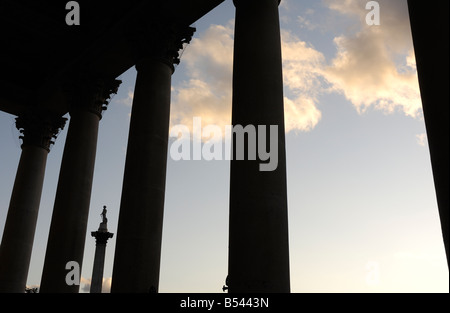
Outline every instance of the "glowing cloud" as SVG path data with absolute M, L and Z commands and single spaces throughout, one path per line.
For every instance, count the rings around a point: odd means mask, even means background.
M 345 15 L 358 21 L 360 26 L 352 33 L 335 37 L 334 42 L 337 50 L 334 58 L 327 62 L 323 54 L 307 43 L 301 40 L 290 31 L 281 30 L 282 43 L 285 114 L 285 131 L 311 131 L 321 119 L 321 112 L 317 106 L 319 96 L 326 92 L 335 92 L 343 94 L 354 106 L 358 112 L 363 113 L 369 108 L 381 110 L 387 114 L 399 111 L 414 118 L 421 117 L 421 103 L 409 24 L 406 1 L 380 1 L 381 15 L 381 26 L 367 26 L 365 19 L 367 11 L 360 0 L 323 0 L 333 14 Z M 192 41 L 183 54 L 182 62 L 186 68 L 187 79 L 173 88 L 171 124 L 191 125 L 193 116 L 201 117 L 204 124 L 214 124 L 221 127 L 231 123 L 233 45 L 233 20 L 225 25 L 212 25 Z
M 367 12 L 361 2 L 356 0 L 337 1 L 326 0 L 329 8 L 343 14 L 360 18 L 361 29 L 354 35 L 343 35 L 335 38 L 334 42 L 337 48 L 337 53 L 329 66 L 324 69 L 323 75 L 333 86 L 333 90 L 344 94 L 360 113 L 366 111 L 370 106 L 390 114 L 399 110 L 412 117 L 419 117 L 421 113 L 421 102 L 413 51 L 406 1 L 380 1 L 381 13 L 381 26 L 370 26 L 365 23 L 365 16 Z
M 175 87 L 173 94 L 172 124 L 183 124 L 189 126 L 192 122 L 192 116 L 199 116 L 205 124 L 227 125 L 231 123 L 233 44 L 233 25 L 231 21 L 227 26 L 212 25 L 199 37 L 193 39 L 190 45 L 183 55 L 183 62 L 187 68 L 188 80 Z M 320 84 L 317 79 L 319 74 L 318 69 L 323 61 L 323 55 L 288 32 L 283 31 L 282 42 L 284 77 L 285 86 L 290 94 L 294 95 L 293 99 L 287 96 L 285 98 L 286 132 L 293 130 L 308 131 L 312 129 L 320 119 L 321 113 L 315 106 L 317 91 Z

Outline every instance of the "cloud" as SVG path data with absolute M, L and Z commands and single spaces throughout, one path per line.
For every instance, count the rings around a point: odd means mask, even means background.
M 366 13 L 365 4 L 359 0 L 323 0 L 331 13 L 355 20 L 357 27 L 347 28 L 353 33 L 346 33 L 333 38 L 337 53 L 330 60 L 326 60 L 323 54 L 288 30 L 281 30 L 281 42 L 282 46 L 285 114 L 285 132 L 311 131 L 320 121 L 322 114 L 319 108 L 318 98 L 327 91 L 343 94 L 361 114 L 371 108 L 388 113 L 401 112 L 414 118 L 421 118 L 422 111 L 406 1 L 379 1 L 381 10 L 381 26 L 368 26 L 365 21 Z M 193 117 L 198 116 L 202 118 L 202 125 L 214 124 L 222 127 L 231 123 L 233 47 L 234 20 L 224 25 L 213 25 L 193 39 L 183 54 L 182 63 L 186 68 L 187 77 L 184 81 L 173 87 L 172 96 L 171 125 L 182 124 L 188 126 L 191 130 Z M 314 27 L 305 19 L 316 12 L 306 10 L 304 17 L 298 20 L 306 29 Z M 289 7 L 289 2 L 284 4 Z
M 32 284 L 34 285 L 26 285 L 25 290 L 26 293 L 38 293 L 39 291 L 40 285 L 36 284 Z
M 291 8 L 291 0 L 282 0 L 279 5 L 280 10 L 281 9 L 285 9 L 287 10 Z
M 314 13 L 315 13 L 313 9 L 307 9 L 304 13 L 304 15 L 301 15 L 297 16 L 297 22 L 300 27 L 300 28 L 309 30 L 311 31 L 316 29 L 319 28 L 319 24 L 316 24 L 318 23 L 312 21 L 312 18 L 314 18 Z
M 124 105 L 128 107 L 131 107 L 132 105 L 134 94 L 134 88 L 130 87 L 129 87 L 127 91 L 127 95 L 125 98 L 121 98 L 117 100 L 116 100 L 119 104 Z M 128 118 L 132 117 L 131 116 L 131 109 L 130 112 L 128 114 Z
M 190 126 L 195 115 L 201 117 L 203 125 L 213 124 L 222 126 L 231 124 L 232 82 L 233 52 L 233 21 L 225 25 L 212 25 L 202 34 L 198 38 L 194 38 L 184 53 L 182 61 L 186 67 L 189 78 L 174 88 L 173 92 L 171 121 L 172 125 L 179 124 Z M 316 107 L 316 87 L 320 84 L 317 79 L 319 74 L 317 70 L 324 57 L 318 52 L 288 32 L 283 30 L 282 39 L 283 62 L 284 72 L 284 82 L 288 95 L 285 99 L 286 131 L 309 131 L 317 124 L 321 116 L 320 112 Z
M 287 92 L 290 96 L 284 97 L 285 113 L 285 126 L 286 132 L 293 131 L 310 131 L 316 126 L 321 117 L 321 113 L 317 106 L 317 98 L 319 94 L 323 92 L 321 80 L 322 70 L 325 59 L 323 55 L 305 42 L 301 40 L 290 32 L 286 30 L 282 30 L 281 35 L 283 63 L 283 82 Z
M 416 137 L 417 143 L 421 146 L 425 147 L 427 144 L 427 137 L 426 133 L 420 133 L 422 134 L 417 134 Z
M 296 94 L 302 94 L 306 93 L 311 96 L 315 96 L 319 94 L 321 85 L 320 79 L 321 73 L 325 59 L 323 55 L 305 42 L 301 40 L 290 32 L 286 30 L 281 30 L 283 66 L 283 75 L 284 85 L 291 91 Z
M 102 291 L 102 293 L 109 293 L 111 289 L 112 277 L 106 277 L 108 278 L 103 278 Z
M 80 282 L 80 287 L 81 291 L 85 293 L 89 293 L 90 291 L 91 282 L 91 278 L 89 278 L 81 277 Z
M 80 284 L 82 287 L 80 288 L 82 292 L 87 293 L 91 292 L 90 291 L 91 285 L 91 278 L 89 278 L 81 277 Z M 112 277 L 106 277 L 108 278 L 103 277 L 102 288 L 102 293 L 109 293 L 111 288 Z
M 371 107 L 389 113 L 400 111 L 410 117 L 421 117 L 421 102 L 409 23 L 406 1 L 380 1 L 381 26 L 370 26 L 366 24 L 365 17 L 368 12 L 359 0 L 347 0 L 343 1 L 331 0 L 325 0 L 329 8 L 342 14 L 359 18 L 361 27 L 355 34 L 338 36 L 334 40 L 337 50 L 336 56 L 324 70 L 323 76 L 332 86 L 332 90 L 342 93 L 355 107 L 361 113 Z
M 231 122 L 231 107 L 232 63 L 233 32 L 232 21 L 227 25 L 212 25 L 200 36 L 193 39 L 186 49 L 182 58 L 182 62 L 186 67 L 186 71 L 188 79 L 172 89 L 171 125 L 180 124 L 186 125 L 191 129 L 193 118 L 197 116 L 202 117 L 202 124 L 229 125 Z
M 303 97 L 305 98 L 299 97 L 293 100 L 286 97 L 284 97 L 285 115 L 285 128 L 287 132 L 292 131 L 309 131 L 313 129 L 317 124 L 321 117 L 321 112 L 317 108 L 314 102 L 311 98 Z
M 134 90 L 132 88 L 128 88 L 127 95 L 125 98 L 118 99 L 117 102 L 119 102 L 121 104 L 131 107 L 132 105 L 133 98 L 134 94 Z

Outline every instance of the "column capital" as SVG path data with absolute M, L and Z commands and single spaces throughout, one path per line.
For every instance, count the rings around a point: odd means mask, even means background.
M 16 118 L 16 127 L 22 135 L 18 137 L 23 140 L 22 147 L 28 145 L 40 147 L 50 152 L 50 145 L 54 144 L 54 140 L 62 129 L 64 128 L 67 118 L 47 112 L 28 112 L 21 115 Z
M 96 245 L 97 245 L 101 244 L 106 245 L 108 240 L 109 239 L 113 237 L 113 233 L 101 231 L 92 231 L 90 235 L 96 239 Z
M 233 0 L 233 3 L 235 7 L 236 7 L 241 4 L 243 3 L 253 5 L 258 5 L 256 4 L 262 0 L 257 0 L 253 1 L 256 3 L 249 3 L 252 1 L 246 0 Z M 278 5 L 280 4 L 281 0 L 278 0 Z
M 150 23 L 142 22 L 134 29 L 130 36 L 136 62 L 137 71 L 147 58 L 155 59 L 166 64 L 174 71 L 174 64 L 180 64 L 180 50 L 182 50 L 184 44 L 189 44 L 196 29 L 190 26 L 181 26 L 176 24 Z
M 122 81 L 115 79 L 101 79 L 91 78 L 87 75 L 81 75 L 70 82 L 65 88 L 66 93 L 69 105 L 69 111 L 71 115 L 81 110 L 88 111 L 96 114 L 101 120 L 102 116 L 102 112 L 106 110 L 111 98 L 112 94 L 116 94 Z

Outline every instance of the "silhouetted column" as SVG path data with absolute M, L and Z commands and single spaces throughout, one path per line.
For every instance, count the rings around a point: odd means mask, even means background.
M 231 161 L 230 192 L 229 256 L 228 288 L 230 292 L 290 292 L 288 230 L 286 171 L 283 97 L 282 65 L 278 6 L 279 0 L 233 0 L 236 7 L 234 48 L 232 119 L 232 125 L 255 125 L 257 138 L 262 135 L 257 126 L 264 125 L 269 139 L 277 140 L 275 147 L 278 153 L 278 163 L 275 170 L 261 171 L 260 165 L 265 162 L 258 157 L 254 160 L 236 160 L 235 155 Z M 278 135 L 274 138 L 269 137 L 270 125 L 277 125 Z M 233 138 L 233 150 L 236 154 L 236 140 Z M 265 149 L 270 150 L 267 143 Z M 250 147 L 246 144 L 245 149 Z
M 117 233 L 111 292 L 157 292 L 159 283 L 160 261 L 163 219 L 170 109 L 171 77 L 174 71 L 173 63 L 178 63 L 178 50 L 182 47 L 182 43 L 188 43 L 195 29 L 189 28 L 177 29 L 154 24 L 153 29 L 142 30 L 142 34 L 136 34 L 137 55 L 138 61 L 136 65 L 137 75 L 133 99 L 121 203 Z
M 427 134 L 437 202 L 438 206 L 444 244 L 446 252 L 447 264 L 449 264 L 450 239 L 449 234 L 449 142 L 449 94 L 448 90 L 449 82 L 449 1 L 436 1 L 430 2 L 419 0 L 408 0 L 408 5 L 410 17 L 412 34 L 424 116 Z
M 113 233 L 108 232 L 107 226 L 106 209 L 104 205 L 102 215 L 102 220 L 97 231 L 91 232 L 91 236 L 93 236 L 96 240 L 96 244 L 92 276 L 91 282 L 90 293 L 101 293 L 102 289 L 103 278 L 105 255 L 106 251 L 106 247 L 108 239 L 113 237 Z
M 39 113 L 41 114 L 26 114 L 16 118 L 16 126 L 23 135 L 22 151 L 17 171 L 0 248 L 0 292 L 11 292 L 24 293 L 27 279 L 41 196 L 48 153 L 53 142 L 51 138 L 56 138 L 57 133 L 64 127 L 66 119 L 58 116 L 53 117 L 49 114 Z
M 70 102 L 70 113 L 71 117 L 62 160 L 53 211 L 43 271 L 40 289 L 40 293 L 51 292 L 78 292 L 79 285 L 66 285 L 66 276 L 68 272 L 65 265 L 71 261 L 78 262 L 81 270 L 84 250 L 86 233 L 97 144 L 98 129 L 102 111 L 105 110 L 111 93 L 116 93 L 121 81 L 115 80 L 107 82 L 98 80 L 93 82 L 85 81 L 74 85 L 76 89 L 70 91 L 68 98 Z

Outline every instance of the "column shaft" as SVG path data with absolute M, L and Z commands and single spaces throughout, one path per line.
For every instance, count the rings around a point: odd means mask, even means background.
M 63 155 L 54 205 L 40 289 L 40 293 L 53 292 L 75 293 L 79 291 L 79 285 L 67 285 L 66 280 L 67 273 L 66 264 L 73 261 L 78 262 L 81 271 L 82 265 L 93 178 L 96 154 L 99 123 L 102 111 L 106 109 L 111 93 L 116 93 L 121 81 L 117 80 L 93 80 L 89 77 L 72 83 L 72 89 L 68 89 L 68 100 L 70 104 L 70 112 L 71 118 Z
M 77 261 L 81 270 L 83 256 L 93 176 L 96 152 L 99 119 L 98 115 L 86 110 L 78 110 L 72 113 L 61 165 L 52 218 L 40 289 L 40 293 L 51 292 L 78 292 L 80 286 L 74 285 L 68 286 L 65 279 L 68 272 L 65 267 L 68 261 Z
M 167 152 L 169 128 L 170 102 L 172 67 L 155 59 L 149 58 L 141 61 L 137 67 L 137 75 L 133 101 L 123 185 L 113 271 L 112 292 L 149 292 L 158 291 L 162 232 L 166 174 Z
M 448 90 L 449 82 L 449 44 L 448 40 L 449 32 L 449 1 L 436 2 L 432 4 L 418 0 L 408 0 L 408 4 L 414 48 L 424 116 L 428 139 L 428 143 L 432 168 L 443 239 L 447 261 L 449 266 L 450 239 L 449 232 L 449 163 L 449 94 Z
M 264 125 L 268 136 L 270 125 L 278 126 L 277 148 L 278 154 L 278 164 L 274 171 L 260 171 L 261 160 L 238 160 L 234 158 L 231 162 L 230 181 L 229 267 L 228 280 L 229 292 L 290 292 L 288 231 L 286 171 L 281 47 L 278 11 L 278 0 L 235 0 L 236 11 L 234 49 L 232 120 L 232 125 L 254 125 L 259 138 L 258 125 Z M 233 139 L 233 151 L 236 151 L 236 141 Z
M 38 214 L 48 153 L 56 135 L 64 126 L 66 118 L 57 117 L 48 112 L 28 112 L 16 118 L 16 125 L 22 134 L 21 139 L 23 139 L 22 152 L 17 171 L 0 248 L 0 292 L 14 292 L 23 293 L 25 290 Z
M 0 292 L 11 292 L 24 293 L 25 289 L 32 249 L 43 183 L 48 152 L 41 147 L 29 146 L 23 148 L 15 180 L 0 250 Z
M 106 243 L 97 243 L 95 252 L 93 268 L 93 272 L 92 276 L 91 283 L 90 293 L 101 293 L 102 289 L 103 274 L 104 270 L 104 266 L 106 247 Z

